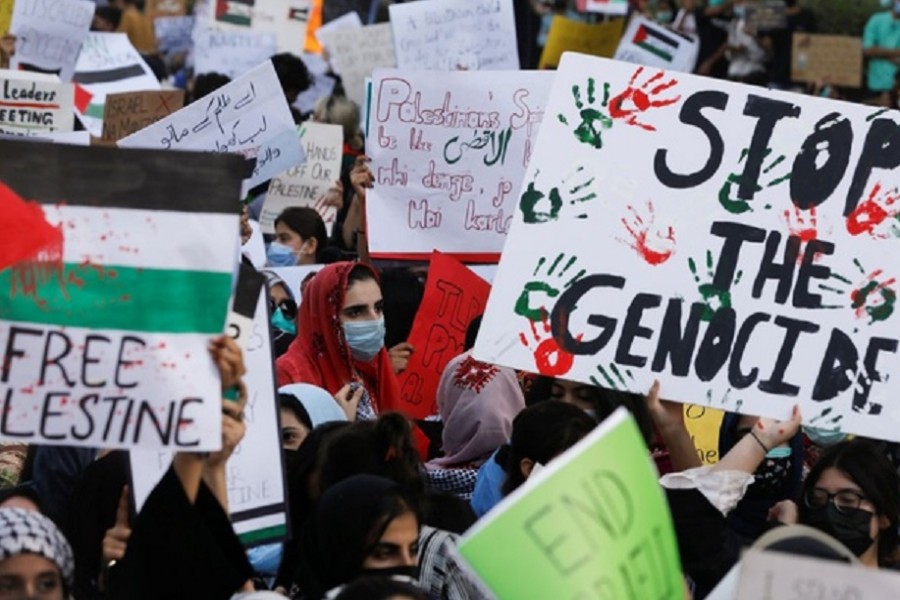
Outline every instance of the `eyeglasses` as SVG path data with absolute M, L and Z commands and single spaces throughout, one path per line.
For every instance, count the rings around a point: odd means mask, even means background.
M 835 493 L 831 493 L 821 488 L 813 488 L 807 492 L 804 498 L 805 505 L 810 508 L 824 508 L 831 502 L 839 512 L 851 512 L 849 511 L 860 509 L 862 503 L 868 499 L 857 492 L 850 490 L 842 490 Z
M 296 303 L 291 299 L 288 298 L 283 300 L 276 305 L 274 299 L 269 299 L 270 312 L 275 312 L 276 308 L 280 308 L 285 318 L 289 319 L 293 319 L 296 317 L 297 309 Z

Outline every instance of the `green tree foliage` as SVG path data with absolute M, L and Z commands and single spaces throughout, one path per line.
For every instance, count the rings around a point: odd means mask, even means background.
M 879 0 L 801 0 L 802 5 L 814 11 L 816 15 L 818 28 L 821 33 L 826 33 L 861 36 L 867 19 L 875 12 L 882 10 Z

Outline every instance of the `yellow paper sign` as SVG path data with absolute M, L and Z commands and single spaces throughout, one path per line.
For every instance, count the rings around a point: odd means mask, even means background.
M 558 15 L 553 18 L 546 43 L 539 64 L 539 69 L 555 69 L 563 53 L 569 51 L 596 56 L 610 58 L 614 55 L 624 30 L 625 19 L 618 19 L 605 23 L 591 24 L 583 23 Z
M 0 36 L 5 35 L 9 30 L 11 22 L 14 0 L 0 0 Z
M 703 465 L 710 465 L 716 463 L 720 459 L 718 451 L 719 432 L 725 413 L 719 410 L 697 405 L 685 404 L 684 409 L 684 421 L 693 443 Z

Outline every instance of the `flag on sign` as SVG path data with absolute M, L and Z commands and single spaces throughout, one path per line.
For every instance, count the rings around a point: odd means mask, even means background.
M 661 26 L 646 18 L 638 16 L 631 19 L 619 45 L 614 58 L 621 61 L 630 62 L 647 66 L 687 72 L 693 71 L 699 54 L 699 43 L 696 37 L 684 35 Z
M 638 28 L 632 41 L 637 46 L 657 56 L 668 63 L 672 62 L 674 58 L 674 52 L 679 48 L 679 42 L 672 34 L 645 24 L 641 24 Z

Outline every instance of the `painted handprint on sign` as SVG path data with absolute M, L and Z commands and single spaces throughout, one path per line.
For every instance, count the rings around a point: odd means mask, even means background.
M 604 84 L 602 101 L 597 107 L 596 102 L 596 81 L 590 77 L 587 81 L 586 105 L 579 85 L 574 85 L 571 91 L 580 120 L 573 133 L 578 141 L 598 149 L 602 148 L 603 144 L 602 137 L 602 132 L 611 128 L 614 121 L 606 114 L 599 109 L 606 109 L 609 99 L 609 83 Z M 569 125 L 568 117 L 560 113 L 558 117 L 559 121 L 565 125 Z
M 558 186 L 553 187 L 546 193 L 537 187 L 536 181 L 532 181 L 527 185 L 520 198 L 519 207 L 523 214 L 523 222 L 534 224 L 555 221 L 559 218 L 565 206 L 576 206 L 586 202 L 597 200 L 598 194 L 591 189 L 596 177 L 589 176 L 584 167 L 578 167 L 573 173 L 562 182 L 562 192 Z M 575 218 L 586 218 L 586 214 L 578 213 Z M 535 180 L 540 174 L 539 170 L 535 175 Z
M 655 227 L 655 213 L 652 201 L 648 200 L 646 204 L 646 212 L 643 216 L 631 205 L 626 206 L 631 216 L 624 217 L 620 220 L 628 234 L 629 239 L 617 238 L 619 242 L 624 243 L 636 251 L 647 264 L 655 266 L 664 263 L 675 253 L 676 245 L 674 228 L 670 226 L 664 229 Z
M 681 96 L 659 98 L 663 93 L 672 88 L 679 83 L 673 78 L 663 82 L 666 73 L 661 71 L 650 77 L 642 84 L 637 83 L 645 68 L 640 66 L 632 76 L 626 89 L 609 101 L 609 109 L 610 117 L 615 120 L 623 120 L 627 125 L 639 127 L 648 131 L 656 131 L 656 126 L 639 121 L 639 117 L 653 109 L 657 109 L 672 105 L 680 100 Z
M 867 234 L 874 239 L 886 239 L 892 237 L 900 237 L 900 224 L 897 219 L 900 215 L 900 193 L 897 188 L 889 190 L 883 190 L 881 183 L 876 183 L 870 193 L 866 201 L 861 203 L 847 218 L 846 225 L 848 233 L 853 236 Z

